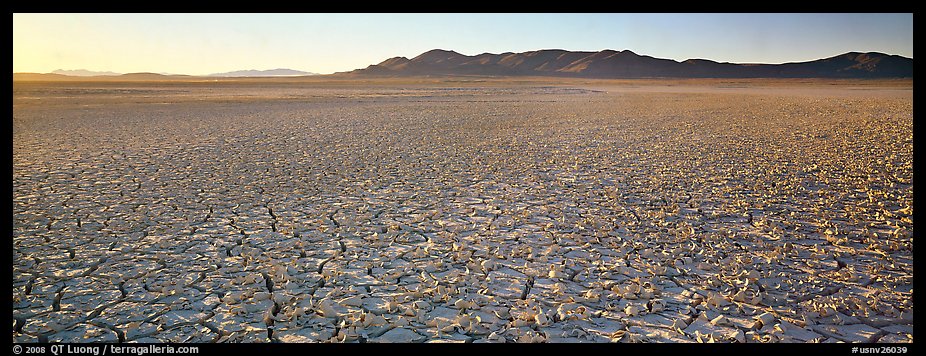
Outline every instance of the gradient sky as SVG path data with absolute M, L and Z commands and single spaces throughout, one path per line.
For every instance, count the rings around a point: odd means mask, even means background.
M 913 14 L 13 14 L 13 71 L 46 73 L 58 69 L 79 69 L 120 72 L 160 72 L 197 75 L 245 69 L 289 68 L 325 74 L 362 68 L 395 56 L 413 57 L 433 48 L 449 49 L 468 55 L 550 49 L 589 51 L 629 49 L 639 54 L 678 60 L 700 58 L 739 63 L 777 63 L 812 60 L 854 51 L 874 51 L 913 57 Z

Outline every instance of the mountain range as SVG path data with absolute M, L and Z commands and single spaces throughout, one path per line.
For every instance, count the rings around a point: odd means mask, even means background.
M 606 50 L 595 52 L 554 49 L 516 53 L 508 52 L 499 54 L 485 53 L 473 56 L 465 55 L 450 50 L 434 49 L 412 58 L 394 57 L 362 69 L 338 73 L 334 76 L 381 76 L 390 77 L 413 76 L 546 76 L 592 78 L 844 78 L 913 78 L 913 58 L 874 52 L 850 52 L 833 57 L 810 61 L 779 64 L 741 64 L 699 59 L 678 61 L 637 54 L 629 50 L 618 51 Z M 52 73 L 14 73 L 14 81 L 25 80 L 33 81 L 128 80 L 187 80 L 195 78 L 294 77 L 318 75 L 308 72 L 282 68 L 267 70 L 244 70 L 199 76 L 177 75 L 162 73 L 134 73 L 124 74 L 83 70 L 56 70 Z
M 450 75 L 519 76 L 553 76 L 599 78 L 638 78 L 661 77 L 688 78 L 892 78 L 913 76 L 913 59 L 900 56 L 873 52 L 864 53 L 852 52 L 828 58 L 811 61 L 779 64 L 746 64 L 724 63 L 703 59 L 689 59 L 682 62 L 637 54 L 629 50 L 618 51 L 604 50 L 597 52 L 584 52 L 555 49 L 513 53 L 509 52 L 498 54 L 486 53 L 470 56 L 448 50 L 434 49 L 411 59 L 404 57 L 394 57 L 368 67 L 344 73 L 352 75 L 394 76 Z

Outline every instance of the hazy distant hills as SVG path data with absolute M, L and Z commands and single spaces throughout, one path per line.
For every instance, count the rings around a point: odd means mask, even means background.
M 745 64 L 723 63 L 702 59 L 690 59 L 681 62 L 637 54 L 629 50 L 620 51 L 608 50 L 597 52 L 577 52 L 562 50 L 542 50 L 519 53 L 485 54 L 469 56 L 452 51 L 435 49 L 413 58 L 395 57 L 374 65 L 346 73 L 361 75 L 391 76 L 430 75 L 550 76 L 585 77 L 592 78 L 636 78 L 659 77 L 694 78 L 889 78 L 913 76 L 913 59 L 905 57 L 874 52 L 864 53 L 852 52 L 829 58 L 805 62 L 778 64 Z
M 175 80 L 195 78 L 187 75 L 168 75 L 156 73 L 149 73 L 143 72 L 141 73 L 135 73 L 104 75 L 69 75 L 54 73 L 13 73 L 13 80 L 16 81 L 160 81 Z
M 96 76 L 117 76 L 122 73 L 118 73 L 106 71 L 91 71 L 83 69 L 73 70 L 68 70 L 59 69 L 50 73 L 70 76 L 79 76 L 83 77 Z
M 127 80 L 132 81 L 138 80 L 143 81 L 186 80 L 198 78 L 207 78 L 211 77 L 218 78 L 273 77 L 290 77 L 318 75 L 314 73 L 281 68 L 268 70 L 244 70 L 213 74 L 206 76 L 195 76 L 160 73 L 131 73 L 123 74 L 112 72 L 106 72 L 83 70 L 65 70 L 59 69 L 49 73 L 13 73 L 14 81 L 123 81 Z
M 283 68 L 277 68 L 279 69 L 261 70 L 243 70 L 221 73 L 210 74 L 209 77 L 268 77 L 291 76 L 299 76 L 318 75 L 315 73 Z

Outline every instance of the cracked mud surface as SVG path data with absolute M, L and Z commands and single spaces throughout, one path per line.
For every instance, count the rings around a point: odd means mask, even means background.
M 710 85 L 539 84 L 453 83 L 430 85 L 339 86 L 164 84 L 14 84 L 13 181 L 13 342 L 908 342 L 913 338 L 912 90 L 908 88 L 846 88 L 795 83 L 777 87 L 720 88 Z

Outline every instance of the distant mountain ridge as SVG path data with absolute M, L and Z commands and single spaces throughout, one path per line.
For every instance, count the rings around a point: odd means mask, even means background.
M 266 77 L 289 76 L 299 76 L 318 75 L 315 73 L 283 68 L 277 68 L 279 69 L 261 70 L 243 70 L 221 73 L 210 74 L 209 77 Z
M 520 53 L 509 52 L 498 54 L 485 53 L 470 57 L 450 50 L 434 49 L 411 59 L 403 57 L 394 57 L 373 65 L 346 73 L 360 75 L 390 76 L 433 75 L 541 76 L 554 76 L 600 78 L 637 78 L 660 77 L 693 78 L 892 78 L 913 76 L 913 59 L 900 56 L 874 52 L 863 53 L 851 52 L 836 56 L 812 61 L 777 64 L 747 64 L 723 63 L 705 59 L 689 59 L 681 62 L 637 54 L 629 50 L 620 51 L 604 50 L 597 52 L 580 52 L 557 49 L 532 51 Z

